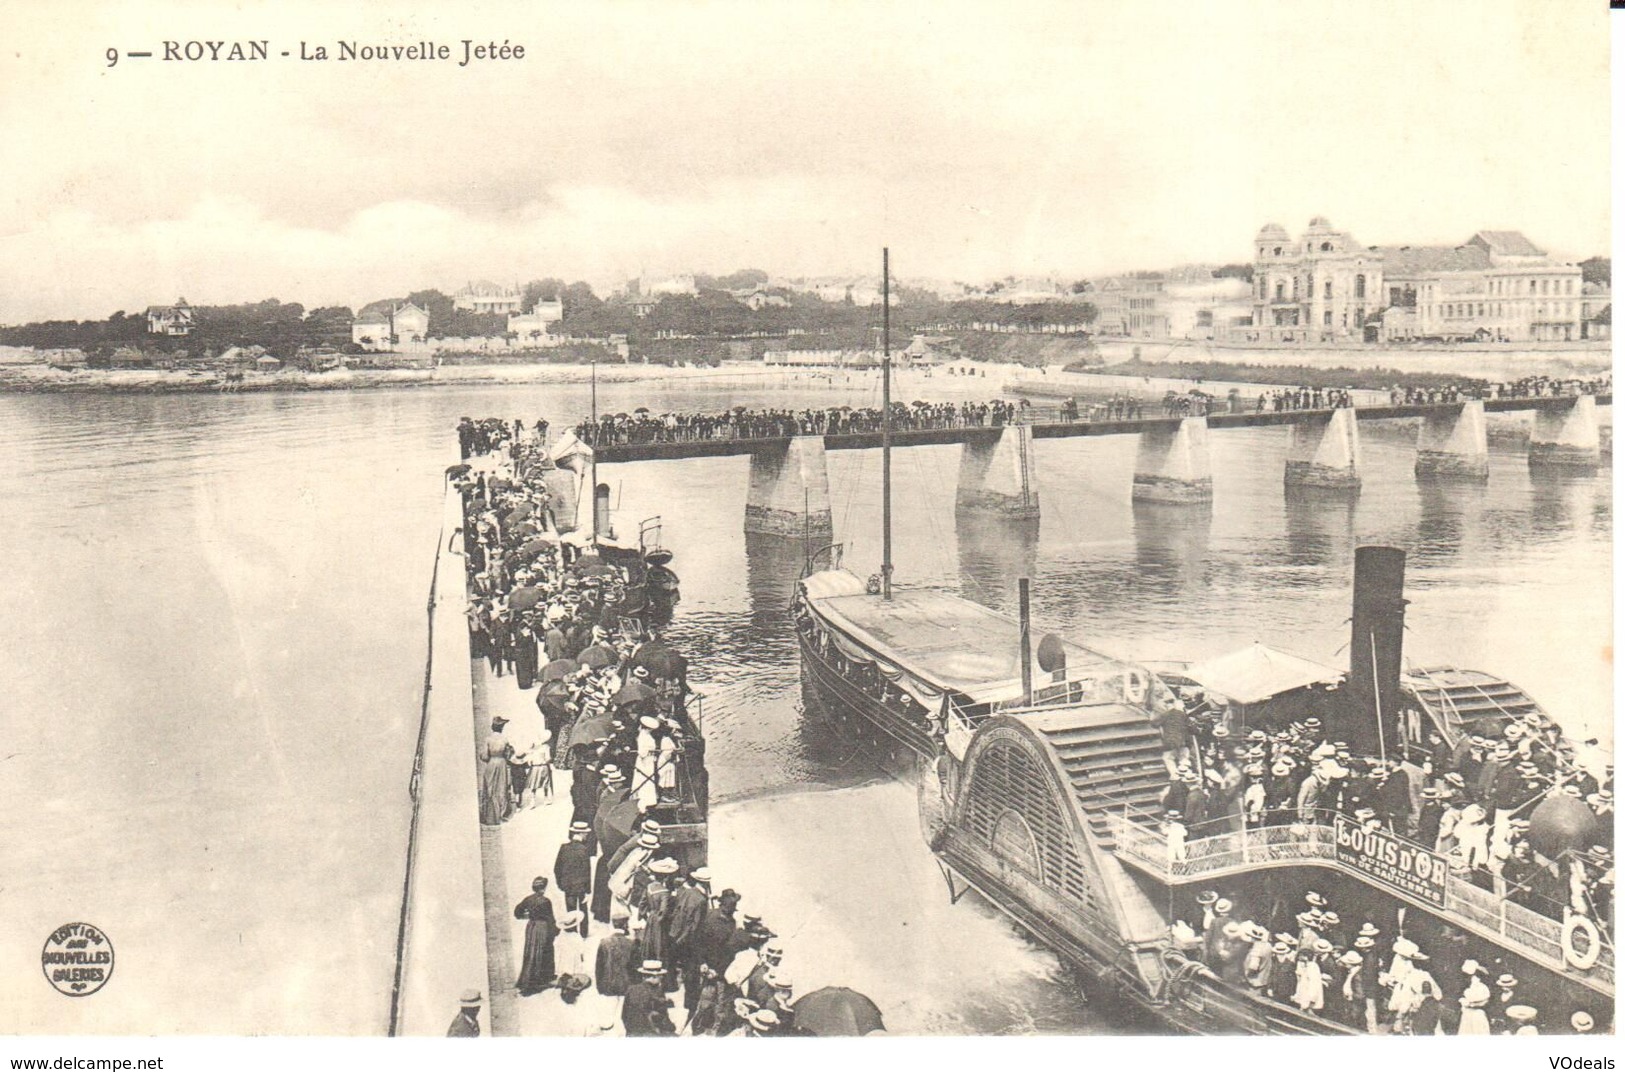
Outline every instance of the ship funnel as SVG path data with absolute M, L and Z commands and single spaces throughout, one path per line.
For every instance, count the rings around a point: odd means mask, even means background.
M 1365 546 L 1356 548 L 1349 675 L 1343 691 L 1341 710 L 1342 732 L 1337 736 L 1348 741 L 1356 753 L 1387 755 L 1399 746 L 1400 687 L 1405 609 L 1404 588 L 1405 551 L 1397 547 Z

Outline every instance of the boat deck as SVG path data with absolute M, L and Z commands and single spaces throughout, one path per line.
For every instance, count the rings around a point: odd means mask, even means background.
M 1310 865 L 1330 868 L 1369 884 L 1372 878 L 1339 854 L 1335 828 L 1318 823 L 1260 827 L 1191 841 L 1172 851 L 1165 835 L 1152 825 L 1123 813 L 1104 817 L 1112 831 L 1117 859 L 1163 884 L 1173 886 L 1268 869 Z M 1453 877 L 1445 881 L 1442 907 L 1385 883 L 1381 889 L 1522 956 L 1613 1000 L 1615 986 L 1613 949 L 1606 944 L 1595 967 L 1581 972 L 1566 964 L 1562 948 L 1562 923 Z
M 830 571 L 805 578 L 810 606 L 833 630 L 936 691 L 958 693 L 979 704 L 1017 699 L 1021 696 L 1020 629 L 1018 621 L 950 592 L 922 589 L 895 589 L 890 601 L 863 591 L 862 582 L 845 571 Z M 1069 677 L 1077 677 L 1079 670 L 1128 668 L 1099 653 L 1063 639 Z M 1048 677 L 1035 666 L 1034 679 L 1041 681 Z

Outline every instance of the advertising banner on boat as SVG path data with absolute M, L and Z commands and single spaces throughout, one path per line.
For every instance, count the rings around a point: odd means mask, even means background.
M 1424 900 L 1442 908 L 1445 902 L 1445 889 L 1449 871 L 1448 863 L 1443 856 L 1422 848 L 1386 831 L 1363 829 L 1349 818 L 1339 815 L 1335 819 L 1336 859 L 1388 886 Z

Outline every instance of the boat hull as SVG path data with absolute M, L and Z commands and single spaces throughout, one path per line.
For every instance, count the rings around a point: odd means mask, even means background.
M 885 743 L 924 759 L 933 758 L 939 750 L 936 741 L 923 729 L 900 717 L 846 678 L 839 668 L 821 655 L 810 641 L 805 631 L 797 630 L 803 678 L 811 684 L 825 709 L 837 718 L 854 719 L 883 738 Z

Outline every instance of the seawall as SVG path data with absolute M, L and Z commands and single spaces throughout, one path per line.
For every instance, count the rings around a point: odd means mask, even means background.
M 461 494 L 447 483 L 442 531 L 436 559 L 435 597 L 430 616 L 432 636 L 420 751 L 414 777 L 416 796 L 403 905 L 402 927 L 392 1034 L 441 1037 L 457 1013 L 460 994 L 469 989 L 487 990 L 488 976 L 469 640 L 466 622 L 467 578 L 458 530 L 462 523 Z M 488 1013 L 481 1010 L 482 1034 L 491 1035 Z

